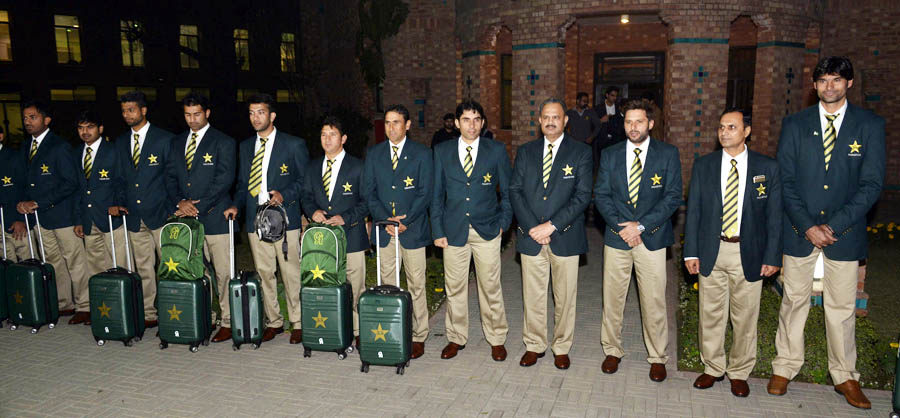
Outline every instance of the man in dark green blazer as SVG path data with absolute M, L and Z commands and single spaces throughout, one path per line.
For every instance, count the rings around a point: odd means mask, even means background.
M 880 197 L 885 175 L 885 123 L 882 118 L 847 102 L 846 93 L 853 84 L 853 69 L 850 60 L 842 57 L 826 57 L 813 70 L 813 82 L 820 100 L 818 104 L 784 119 L 777 154 L 784 190 L 784 290 L 776 339 L 777 356 L 773 361 L 773 374 L 768 386 L 769 393 L 779 395 L 786 393 L 788 383 L 799 371 L 804 361 L 803 332 L 808 313 L 814 266 L 820 254 L 824 256 L 825 276 L 823 280 L 829 370 L 836 389 L 854 406 L 867 409 L 872 406 L 859 387 L 859 374 L 856 369 L 855 316 L 858 270 L 858 261 L 867 256 L 866 214 Z
M 647 347 L 651 381 L 662 382 L 666 377 L 668 331 L 665 294 L 666 284 L 666 247 L 674 243 L 671 217 L 682 201 L 682 187 L 681 166 L 677 147 L 649 138 L 649 133 L 653 126 L 653 113 L 651 103 L 637 99 L 627 102 L 624 107 L 624 124 L 627 140 L 605 149 L 602 155 L 594 192 L 595 206 L 603 217 L 608 227 L 604 234 L 603 311 L 601 341 L 606 357 L 601 368 L 604 373 L 616 373 L 621 357 L 625 354 L 621 339 L 624 309 L 633 266 L 635 267 L 640 299 L 644 340 Z
M 469 323 L 468 284 L 470 260 L 474 255 L 482 326 L 485 338 L 492 348 L 492 358 L 496 361 L 504 361 L 507 355 L 505 344 L 508 328 L 500 278 L 500 244 L 503 230 L 508 229 L 513 214 L 509 199 L 509 183 L 511 168 L 508 155 L 503 144 L 480 136 L 485 121 L 483 107 L 477 101 L 467 100 L 456 106 L 455 124 L 461 133 L 459 137 L 434 146 L 434 191 L 430 215 L 435 246 L 443 248 L 444 273 L 447 308 L 445 317 L 446 333 L 449 342 L 440 355 L 444 359 L 452 358 L 467 344 Z
M 555 327 L 552 341 L 549 345 L 554 355 L 554 365 L 561 370 L 570 367 L 569 352 L 574 340 L 579 255 L 587 252 L 584 212 L 591 200 L 592 158 L 589 146 L 563 133 L 567 120 L 564 104 L 560 100 L 551 98 L 543 102 L 539 109 L 542 138 L 524 144 L 518 148 L 510 188 L 510 200 L 518 222 L 516 247 L 521 256 L 523 283 L 524 326 L 523 335 L 526 351 L 520 361 L 520 366 L 527 367 L 534 365 L 543 356 L 548 345 L 547 330 L 547 289 L 551 282 L 555 309 Z
M 402 261 L 413 303 L 413 340 L 411 358 L 419 358 L 424 352 L 424 343 L 428 335 L 428 312 L 425 291 L 425 274 L 426 264 L 425 247 L 432 242 L 427 216 L 427 212 L 432 199 L 433 167 L 431 148 L 408 139 L 407 133 L 411 123 L 408 109 L 402 105 L 393 105 L 385 111 L 385 132 L 389 140 L 370 147 L 367 152 L 364 167 L 362 194 L 365 199 L 373 221 L 393 220 L 400 223 L 399 227 L 376 228 L 382 248 L 381 267 L 383 283 L 399 285 L 395 280 L 395 245 L 393 241 L 399 238 Z
M 700 317 L 699 328 L 701 358 L 705 366 L 704 373 L 694 381 L 694 388 L 709 389 L 727 373 L 731 384 L 731 392 L 737 397 L 746 397 L 749 393 L 747 379 L 756 362 L 757 344 L 757 326 L 763 277 L 769 277 L 780 269 L 782 256 L 781 235 L 782 222 L 781 185 L 776 160 L 750 150 L 745 143 L 751 131 L 750 117 L 739 108 L 727 108 L 720 117 L 718 139 L 723 149 L 699 158 L 694 162 L 689 193 L 683 252 L 685 265 L 690 274 L 699 274 Z M 729 316 L 732 324 L 733 341 L 726 368 L 725 334 Z
M 228 282 L 232 274 L 230 266 L 228 224 L 224 211 L 232 205 L 229 193 L 234 180 L 236 161 L 234 139 L 211 126 L 208 122 L 210 111 L 207 97 L 192 91 L 182 101 L 185 120 L 189 129 L 173 139 L 167 169 L 167 182 L 177 204 L 176 216 L 198 217 L 205 230 L 204 254 L 209 258 L 215 271 L 219 295 L 227 295 Z M 222 314 L 221 323 L 223 328 L 213 337 L 212 342 L 220 342 L 230 339 L 230 313 L 228 297 L 218 297 Z
M 304 179 L 303 196 L 302 200 L 305 211 L 313 221 L 343 227 L 347 242 L 346 272 L 348 281 L 351 285 L 353 297 L 353 326 L 356 345 L 359 346 L 359 322 L 357 304 L 360 295 L 365 288 L 366 265 L 365 250 L 370 248 L 366 226 L 366 219 L 368 212 L 365 199 L 360 195 L 362 174 L 364 167 L 363 161 L 347 153 L 343 147 L 347 139 L 340 120 L 331 116 L 324 119 L 320 134 L 320 139 L 325 155 L 309 164 Z
M 89 319 L 88 280 L 83 242 L 76 236 L 74 231 L 79 172 L 71 157 L 71 148 L 68 142 L 50 131 L 51 114 L 46 104 L 36 101 L 23 104 L 23 126 L 28 135 L 20 153 L 26 162 L 26 184 L 24 200 L 18 203 L 17 209 L 20 214 L 31 214 L 38 210 L 46 259 L 55 269 L 60 315 L 74 315 L 76 310 L 79 314 L 71 319 L 70 323 L 81 323 Z
M 280 311 L 277 295 L 276 269 L 280 271 L 285 290 L 288 315 L 292 328 L 290 343 L 295 344 L 302 342 L 300 299 L 300 268 L 299 247 L 301 220 L 301 193 L 304 173 L 308 164 L 309 156 L 305 141 L 275 128 L 274 121 L 277 115 L 274 98 L 268 94 L 255 94 L 247 99 L 250 123 L 257 134 L 240 142 L 238 173 L 233 205 L 224 212 L 225 218 L 236 218 L 239 211 L 244 213 L 245 227 L 255 268 L 261 279 L 266 317 L 266 327 L 261 340 L 268 341 L 284 331 L 284 319 Z M 284 207 L 288 222 L 285 237 L 275 242 L 263 242 L 256 233 L 255 218 L 259 207 L 265 204 Z M 231 338 L 231 328 L 224 324 L 216 336 L 223 339 Z
M 6 249 L 5 258 L 13 262 L 17 262 L 30 258 L 28 244 L 29 232 L 25 227 L 24 216 L 16 211 L 17 203 L 23 200 L 25 189 L 25 160 L 19 151 L 10 147 L 1 126 L 0 128 L 0 192 L 0 204 L 4 218 L 6 230 L 1 232 L 5 235 L 6 243 Z

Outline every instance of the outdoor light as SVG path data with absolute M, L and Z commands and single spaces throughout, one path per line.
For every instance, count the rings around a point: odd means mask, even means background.
M 629 22 L 629 15 L 627 14 L 622 14 L 620 18 L 620 22 L 624 24 L 630 23 Z

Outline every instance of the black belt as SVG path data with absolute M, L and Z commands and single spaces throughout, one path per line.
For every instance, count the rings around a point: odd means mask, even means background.
M 731 238 L 728 238 L 724 236 L 720 235 L 720 240 L 725 242 L 734 243 L 739 243 L 740 241 L 740 236 L 735 236 Z

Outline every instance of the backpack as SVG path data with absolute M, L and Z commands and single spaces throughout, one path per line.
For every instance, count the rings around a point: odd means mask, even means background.
M 201 222 L 197 218 L 177 217 L 171 217 L 161 229 L 160 236 L 161 257 L 157 275 L 160 280 L 197 280 L 204 277 L 204 266 L 203 245 L 205 237 L 204 228 Z
M 346 237 L 342 226 L 331 226 L 320 223 L 310 223 L 302 236 L 300 253 L 301 261 L 301 280 L 302 286 L 319 287 L 330 287 L 339 286 L 346 282 Z

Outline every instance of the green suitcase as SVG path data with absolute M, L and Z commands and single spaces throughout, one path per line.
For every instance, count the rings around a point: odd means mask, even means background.
M 301 287 L 301 318 L 303 332 L 302 341 L 304 348 L 304 357 L 311 357 L 311 351 L 330 351 L 338 353 L 338 358 L 342 360 L 353 350 L 352 344 L 353 338 L 352 313 L 352 290 L 350 284 L 345 282 L 339 286 L 333 287 Z
M 126 231 L 125 236 L 125 252 L 127 256 L 127 270 L 117 266 L 116 251 L 112 251 L 112 268 L 93 276 L 89 280 L 89 295 L 92 333 L 98 346 L 103 346 L 108 340 L 121 341 L 127 346 L 132 346 L 134 341 L 140 341 L 143 337 L 145 328 L 144 315 L 143 287 L 141 277 L 133 271 L 130 254 L 130 247 Z M 111 239 L 110 248 L 115 249 L 114 234 L 110 234 Z M 123 215 L 123 229 L 127 231 L 127 222 Z M 113 231 L 112 219 L 109 215 L 109 228 Z
M 32 244 L 29 239 L 29 248 L 32 258 L 9 266 L 6 272 L 7 299 L 10 330 L 16 330 L 20 325 L 31 326 L 31 334 L 37 333 L 42 325 L 46 325 L 51 329 L 55 328 L 59 318 L 58 294 L 53 266 L 45 262 L 44 249 L 37 211 L 34 212 L 36 221 L 41 254 L 41 260 L 35 259 Z M 31 230 L 26 216 L 26 230 Z
M 231 313 L 231 321 L 233 349 L 238 351 L 242 344 L 251 344 L 252 349 L 257 349 L 262 341 L 262 334 L 265 328 L 265 315 L 263 309 L 263 296 L 259 276 L 255 271 L 249 272 L 242 272 L 235 277 L 234 244 L 234 220 L 229 218 L 229 247 L 231 280 L 228 288 Z
M 0 237 L 2 237 L 2 246 L 3 254 L 0 258 L 0 329 L 3 325 L 3 321 L 7 320 L 9 316 L 8 311 L 6 287 L 6 272 L 8 267 L 11 263 L 6 257 L 7 251 L 7 247 L 5 233 L 6 229 L 2 206 L 0 206 Z
M 189 345 L 190 352 L 197 352 L 200 345 L 208 346 L 212 331 L 211 314 L 211 297 L 210 280 L 205 277 L 195 280 L 159 280 L 157 293 L 159 314 L 159 327 L 160 349 L 166 349 L 170 343 Z

